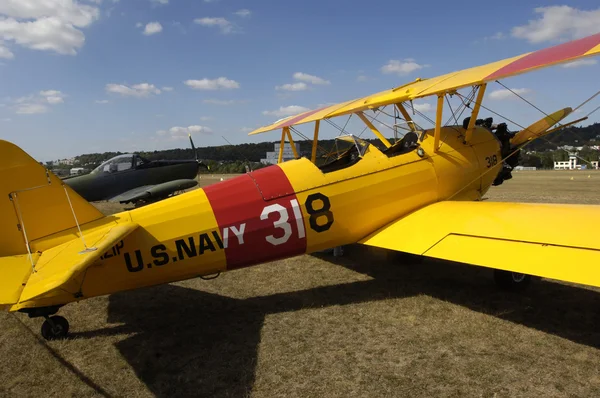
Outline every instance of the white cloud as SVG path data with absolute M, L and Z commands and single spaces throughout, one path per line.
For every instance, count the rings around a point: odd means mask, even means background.
M 162 25 L 158 22 L 151 22 L 147 24 L 146 25 L 143 34 L 146 35 L 150 35 L 154 34 L 159 33 L 163 30 Z
M 581 59 L 574 61 L 561 65 L 564 68 L 573 68 L 583 66 L 589 66 L 597 64 L 598 61 L 596 59 L 584 58 L 586 59 Z
M 198 18 L 193 20 L 197 24 L 208 27 L 218 27 L 223 34 L 227 34 L 235 32 L 235 27 L 233 23 L 224 18 L 220 17 L 207 17 L 203 18 Z
M 490 36 L 484 37 L 484 41 L 491 40 L 501 40 L 507 37 L 505 35 L 503 32 L 496 32 L 494 35 Z
M 274 87 L 276 90 L 291 91 L 304 91 L 310 88 L 307 83 L 310 83 L 316 85 L 328 85 L 332 83 L 322 78 L 312 75 L 300 72 L 293 73 L 293 78 L 299 82 L 293 83 L 289 83 Z
M 233 100 L 227 100 L 209 99 L 205 99 L 204 98 L 203 103 L 217 105 L 232 105 L 237 101 Z
M 433 111 L 434 107 L 429 103 L 413 103 L 413 106 L 415 110 L 420 112 L 425 113 Z
M 4 118 L 2 119 L 1 120 L 1 121 L 6 122 L 10 122 L 13 120 L 9 118 Z
M 0 43 L 0 58 L 9 59 L 13 59 L 14 57 L 14 53 L 8 49 L 9 48 L 3 46 L 3 42 L 1 40 Z
M 13 110 L 18 114 L 33 114 L 46 113 L 49 109 L 49 105 L 55 105 L 63 103 L 66 95 L 60 91 L 56 90 L 41 90 L 39 93 L 18 98 L 14 102 Z
M 15 108 L 15 112 L 18 114 L 36 114 L 45 113 L 49 110 L 47 106 L 43 104 L 29 103 L 24 103 L 22 104 L 18 104 Z
M 300 81 L 309 83 L 317 85 L 326 85 L 330 84 L 330 81 L 324 79 L 316 76 L 300 72 L 296 72 L 295 74 L 294 72 L 293 78 Z
M 531 90 L 526 88 L 511 88 L 512 92 L 507 89 L 500 89 L 492 91 L 489 95 L 490 99 L 498 100 L 513 99 L 519 99 L 514 93 L 519 94 L 517 95 L 523 96 L 531 92 Z
M 208 127 L 199 125 L 193 125 L 186 127 L 182 127 L 176 126 L 171 128 L 167 130 L 160 130 L 155 133 L 162 137 L 166 137 L 175 140 L 184 138 L 188 138 L 188 134 L 212 134 L 213 130 Z
M 123 96 L 142 97 L 147 97 L 153 94 L 160 94 L 161 90 L 157 88 L 152 84 L 146 83 L 142 83 L 129 86 L 121 84 L 107 84 L 105 88 L 107 92 L 119 94 Z
M 214 119 L 213 117 L 207 116 L 201 116 L 199 119 L 199 120 L 204 121 L 209 121 Z
M 47 97 L 48 104 L 57 104 L 65 102 L 63 101 L 65 100 L 61 97 L 57 96 L 51 96 Z
M 167 86 L 160 88 L 163 90 L 161 91 L 170 92 L 174 90 L 174 88 L 172 87 Z
M 538 19 L 531 20 L 525 25 L 513 27 L 511 31 L 512 36 L 518 38 L 525 39 L 531 43 L 540 43 L 546 41 L 553 41 L 570 40 L 580 38 L 600 32 L 600 8 L 593 10 L 581 10 L 565 5 L 560 6 L 551 6 L 534 8 L 534 13 L 538 15 Z
M 169 0 L 149 0 L 153 3 L 156 4 L 165 5 L 169 3 Z
M 95 103 L 100 104 L 105 104 L 109 103 L 109 100 L 96 100 Z
M 262 114 L 267 115 L 279 117 L 285 117 L 295 115 L 309 110 L 308 108 L 296 105 L 290 105 L 292 106 L 283 107 L 283 106 L 276 110 L 270 111 L 263 111 Z
M 381 71 L 386 74 L 394 73 L 400 75 L 405 75 L 415 71 L 430 66 L 426 64 L 418 64 L 413 58 L 408 58 L 403 60 L 391 60 L 385 65 L 381 69 Z
M 231 80 L 225 77 L 220 77 L 216 79 L 209 79 L 205 78 L 200 80 L 188 80 L 184 81 L 184 85 L 185 84 L 193 89 L 200 90 L 207 90 L 230 89 L 236 89 L 240 87 L 239 83 L 233 80 Z
M 241 130 L 239 131 L 244 132 L 249 132 L 254 130 L 254 128 L 246 127 L 245 126 L 239 129 Z
M 241 9 L 234 13 L 238 16 L 243 18 L 248 17 L 251 15 L 251 11 L 247 9 Z
M 295 91 L 303 91 L 307 89 L 308 87 L 306 83 L 302 82 L 298 82 L 298 83 L 285 84 L 281 86 L 276 86 L 276 90 Z
M 46 0 L 42 1 L 24 0 L 1 0 L 0 5 L 0 41 L 7 42 L 11 41 L 21 46 L 32 49 L 46 51 L 53 51 L 60 54 L 75 55 L 85 42 L 85 37 L 80 28 L 85 28 L 99 18 L 99 11 L 97 7 L 72 0 Z M 0 44 L 0 53 L 3 58 L 13 58 L 12 52 Z
M 139 22 L 135 24 L 136 28 L 142 28 L 140 27 L 145 26 L 140 22 Z
M 358 77 L 357 75 L 356 81 L 359 82 L 365 82 L 369 80 L 368 76 L 364 75 L 359 75 Z

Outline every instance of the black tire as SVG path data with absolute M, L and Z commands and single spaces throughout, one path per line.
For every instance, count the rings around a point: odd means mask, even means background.
M 531 283 L 532 279 L 531 275 L 502 270 L 494 270 L 494 280 L 497 285 L 501 288 L 505 290 L 512 291 L 522 291 L 528 287 Z
M 42 336 L 47 340 L 53 340 L 66 338 L 68 334 L 69 328 L 69 323 L 64 317 L 60 316 L 54 316 L 50 318 L 52 324 L 47 320 L 42 324 L 41 331 Z M 54 326 L 53 328 L 52 323 Z

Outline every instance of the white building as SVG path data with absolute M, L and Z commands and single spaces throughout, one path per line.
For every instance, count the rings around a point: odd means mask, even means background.
M 51 161 L 51 163 L 53 166 L 62 165 L 73 165 L 75 161 L 75 160 L 74 156 L 73 158 L 68 158 L 55 160 Z
M 261 163 L 266 164 L 277 164 L 278 160 L 280 147 L 280 143 L 276 143 L 274 146 L 274 151 L 270 152 L 266 152 L 266 158 L 260 159 Z M 293 160 L 294 158 L 294 154 L 292 149 L 291 144 L 286 142 L 284 148 L 283 153 L 283 157 L 282 161 Z M 296 150 L 299 154 L 300 150 L 300 145 L 297 143 L 295 143 Z
M 576 154 L 570 153 L 568 161 L 554 161 L 554 170 L 574 170 L 587 169 L 589 168 L 594 169 L 598 169 L 599 165 L 599 161 L 592 161 L 587 164 L 582 165 L 577 163 L 577 158 Z
M 75 175 L 84 174 L 85 170 L 84 168 L 80 167 L 76 168 L 71 168 L 70 171 L 70 175 Z

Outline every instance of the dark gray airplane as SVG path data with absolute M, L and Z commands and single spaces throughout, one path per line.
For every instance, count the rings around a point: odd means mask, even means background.
M 65 178 L 64 181 L 81 196 L 89 201 L 107 200 L 122 203 L 144 203 L 153 202 L 164 199 L 177 191 L 183 190 L 197 185 L 195 178 L 200 168 L 210 169 L 199 160 L 191 136 L 190 141 L 196 159 L 186 160 L 160 160 L 150 161 L 136 154 L 124 154 L 116 156 L 106 161 L 86 175 Z

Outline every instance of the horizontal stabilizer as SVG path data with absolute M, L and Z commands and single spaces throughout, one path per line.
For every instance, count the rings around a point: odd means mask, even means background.
M 84 234 L 85 241 L 90 249 L 95 248 L 95 250 L 85 250 L 81 239 L 77 238 L 47 250 L 43 252 L 35 264 L 35 272 L 31 274 L 21 295 L 20 302 L 31 300 L 46 294 L 55 289 L 62 287 L 65 291 L 76 293 L 79 283 L 74 289 L 71 285 L 65 286 L 74 281 L 80 274 L 114 246 L 137 228 L 139 224 L 129 222 L 120 224 L 112 223 L 105 227 L 96 229 Z
M 9 256 L 0 258 L 0 305 L 11 305 L 18 302 L 22 292 L 29 277 L 32 272 L 32 261 L 37 261 L 39 257 L 39 253 L 34 253 L 30 259 L 29 254 Z
M 600 205 L 539 204 L 519 203 L 446 201 L 427 206 L 382 228 L 359 242 L 366 245 L 492 268 L 600 287 L 600 242 L 595 231 L 600 222 Z

